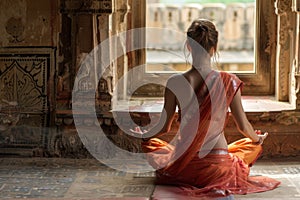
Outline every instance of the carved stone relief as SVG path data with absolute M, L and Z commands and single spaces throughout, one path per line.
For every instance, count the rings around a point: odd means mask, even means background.
M 49 121 L 51 117 L 51 110 L 53 107 L 53 96 L 54 90 L 50 90 L 52 81 L 49 75 L 53 75 L 51 68 L 54 69 L 54 50 L 50 49 L 43 49 L 35 50 L 27 48 L 25 49 L 18 48 L 16 49 L 1 49 L 0 54 L 0 123 L 0 147 L 13 147 L 17 144 L 19 148 L 33 148 L 43 146 L 45 141 L 46 132 L 46 128 L 49 124 Z
M 112 11 L 112 0 L 63 0 L 62 3 L 63 10 L 68 12 L 72 11 L 73 12 L 81 12 L 100 13 L 111 13 Z
M 101 64 L 101 56 L 100 52 L 105 52 L 105 56 L 110 55 L 110 49 L 102 49 L 94 55 L 91 55 L 92 50 L 102 41 L 103 41 L 109 37 L 109 14 L 112 13 L 112 0 L 88 0 L 90 1 L 77 0 L 73 1 L 69 0 L 63 0 L 61 3 L 61 11 L 66 18 L 65 15 L 70 16 L 71 23 L 68 24 L 71 26 L 73 40 L 70 41 L 70 45 L 73 49 L 70 56 L 72 60 L 67 68 L 66 64 L 60 64 L 60 70 L 61 74 L 58 78 L 58 92 L 64 94 L 64 89 L 71 87 L 75 93 L 80 95 L 84 98 L 86 92 L 96 92 L 96 97 L 97 99 L 101 93 L 102 98 L 105 92 L 109 96 L 112 94 L 113 82 L 112 83 L 113 77 L 112 69 L 110 68 L 104 71 L 97 66 Z M 96 90 L 98 85 L 102 86 L 105 85 L 106 92 L 103 88 Z M 102 99 L 96 100 L 97 104 L 103 104 Z M 83 40 L 81 39 L 88 36 L 89 40 Z M 110 104 L 110 100 L 108 102 L 104 102 L 105 105 Z M 99 77 L 102 81 L 96 83 Z M 69 63 L 67 58 L 65 59 L 65 63 Z M 110 97 L 105 97 L 105 99 L 111 99 Z
M 109 97 L 109 102 L 106 102 L 107 98 L 106 98 L 102 100 L 101 99 L 100 97 L 100 101 L 104 101 L 104 104 L 110 104 L 110 100 L 113 93 L 114 84 L 113 83 L 113 76 L 114 78 L 113 72 L 113 68 L 112 64 L 103 69 L 99 70 L 101 74 L 97 75 L 100 79 L 98 87 L 98 91 L 100 96 L 103 95 Z M 110 29 L 109 31 L 110 23 L 110 19 L 109 15 L 105 14 L 100 14 L 102 15 L 97 16 L 97 23 L 98 21 L 97 28 L 98 29 L 100 36 L 100 43 L 102 42 L 106 42 L 108 39 L 110 35 Z M 101 57 L 105 57 L 105 59 L 110 59 L 111 55 L 110 54 L 111 50 L 109 46 L 108 49 L 104 49 L 104 47 L 100 45 L 97 47 L 99 47 L 101 52 L 100 61 L 104 58 Z
M 300 150 L 299 140 L 300 136 L 299 134 L 300 130 L 300 116 L 298 112 L 292 111 L 286 111 L 284 112 L 276 112 L 254 113 L 247 113 L 247 117 L 254 128 L 259 130 L 266 131 L 269 133 L 268 139 L 264 143 L 264 150 L 263 155 L 266 157 L 275 157 L 294 156 L 299 154 Z M 237 130 L 233 119 L 230 118 L 225 131 L 226 136 L 229 143 L 235 141 L 243 137 Z
M 63 72 L 59 77 L 58 75 L 57 86 L 57 90 L 59 96 L 60 94 L 60 96 L 66 93 L 69 94 L 71 89 L 70 82 L 70 63 L 66 63 L 64 66 Z
M 1 12 L 0 13 L 0 46 L 6 46 L 10 44 L 17 44 L 24 40 L 24 26 L 26 18 L 26 8 L 27 4 L 26 1 L 16 0 L 17 1 L 2 0 L 0 3 Z
M 299 110 L 300 108 L 300 74 L 296 72 L 295 77 L 296 85 L 295 89 L 296 99 L 297 97 L 296 102 L 296 109 Z
M 267 122 L 279 124 L 286 126 L 296 125 L 300 125 L 300 113 L 296 111 L 280 111 L 282 112 L 272 113 L 264 113 L 256 118 L 254 121 L 252 118 L 252 121 L 256 123 L 259 122 Z
M 276 11 L 275 9 L 276 14 L 281 15 L 291 11 L 292 7 L 292 1 L 288 0 L 275 0 L 275 5 Z
M 295 87 L 296 105 L 296 109 L 299 110 L 300 108 L 300 54 L 299 56 L 300 50 L 300 13 L 298 9 L 296 7 L 294 10 L 298 11 L 294 13 L 296 13 L 296 25 L 295 27 L 296 31 L 295 36 L 296 40 L 295 45 L 295 56 L 293 61 L 293 65 L 295 73 Z M 300 7 L 300 5 L 297 6 Z
M 293 37 L 292 35 L 293 33 L 292 27 L 293 27 L 292 21 L 293 22 L 291 14 L 292 14 L 292 2 L 289 0 L 275 0 L 275 11 L 278 16 L 278 32 L 277 51 L 278 52 L 277 63 L 279 71 L 277 73 L 278 78 L 277 89 L 277 96 L 278 100 L 283 101 L 289 101 L 289 91 L 290 79 L 289 75 L 291 67 L 291 49 Z
M 47 0 L 39 1 L 41 0 L 13 0 L 15 1 L 7 0 L 2 0 L 0 3 L 1 12 L 0 13 L 0 46 L 56 46 L 57 40 L 56 34 L 58 31 L 58 12 L 57 1 Z
M 9 18 L 6 24 L 6 31 L 10 36 L 9 41 L 12 43 L 18 43 L 23 41 L 24 40 L 23 36 L 24 30 L 25 29 L 24 25 L 22 21 L 22 18 L 18 18 L 12 17 L 10 18 Z

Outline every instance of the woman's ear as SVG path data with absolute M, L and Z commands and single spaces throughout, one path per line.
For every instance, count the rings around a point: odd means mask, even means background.
M 192 52 L 192 49 L 189 43 L 190 42 L 186 42 L 186 45 L 189 52 Z
M 210 56 L 213 56 L 216 51 L 214 47 L 212 47 L 209 52 Z

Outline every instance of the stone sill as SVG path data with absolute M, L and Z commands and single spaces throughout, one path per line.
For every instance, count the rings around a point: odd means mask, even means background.
M 288 102 L 282 102 L 276 101 L 274 97 L 272 96 L 243 96 L 242 98 L 242 102 L 244 109 L 246 113 L 254 113 L 269 112 L 273 112 L 290 111 L 295 110 L 295 106 L 291 104 Z M 115 112 L 124 112 L 129 111 L 135 113 L 160 113 L 163 107 L 163 99 L 154 99 L 156 98 L 150 99 L 137 98 L 129 102 L 127 101 L 119 101 L 114 107 L 112 111 Z
M 284 102 L 276 101 L 273 96 L 242 96 L 242 102 L 243 106 L 246 113 L 255 113 L 274 112 L 291 111 L 295 110 L 295 106 L 288 102 Z M 161 113 L 163 107 L 163 103 L 164 103 L 162 98 L 136 98 L 130 101 L 118 101 L 114 107 L 110 112 L 102 113 L 97 113 L 103 115 L 110 115 L 111 112 L 124 112 L 139 113 L 150 113 L 157 114 Z M 56 111 L 56 115 L 61 116 L 72 116 L 73 114 L 72 110 L 59 109 Z M 84 115 L 88 114 L 92 114 L 91 112 L 83 111 L 82 114 Z

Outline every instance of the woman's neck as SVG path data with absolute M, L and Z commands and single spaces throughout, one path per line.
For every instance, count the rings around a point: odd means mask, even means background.
M 193 63 L 191 70 L 194 71 L 198 71 L 198 74 L 199 72 L 204 79 L 212 70 L 213 69 L 209 66 L 211 65 L 196 65 Z

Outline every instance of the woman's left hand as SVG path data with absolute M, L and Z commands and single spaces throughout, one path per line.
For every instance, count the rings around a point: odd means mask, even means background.
M 255 130 L 255 131 L 259 138 L 259 141 L 257 143 L 260 145 L 262 145 L 264 141 L 267 137 L 268 136 L 268 132 L 266 132 L 262 133 L 261 130 Z

